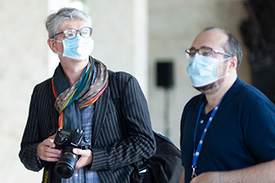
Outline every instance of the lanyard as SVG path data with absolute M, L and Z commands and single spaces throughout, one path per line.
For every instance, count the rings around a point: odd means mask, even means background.
M 200 107 L 196 122 L 196 124 L 194 132 L 194 145 L 193 152 L 192 169 L 192 173 L 191 177 L 192 179 L 197 176 L 196 172 L 195 172 L 197 164 L 198 158 L 200 154 L 203 142 L 204 142 L 205 136 L 208 129 L 218 109 L 221 102 L 214 108 L 212 112 L 204 129 L 199 142 L 197 146 L 197 148 L 195 148 L 196 144 L 196 140 L 197 130 L 199 122 L 200 117 L 202 110 L 203 109 L 206 102 L 205 100 Z

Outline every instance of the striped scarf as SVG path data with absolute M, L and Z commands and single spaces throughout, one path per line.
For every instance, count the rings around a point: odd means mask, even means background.
M 52 87 L 53 93 L 56 98 L 55 107 L 59 113 L 59 117 L 58 128 L 64 129 L 68 131 L 71 131 L 77 128 L 81 129 L 81 122 L 80 109 L 84 108 L 91 105 L 95 102 L 108 86 L 108 74 L 106 66 L 101 62 L 91 57 L 89 59 L 90 61 L 84 69 L 78 81 L 71 87 L 69 83 L 65 76 L 60 64 L 56 69 L 54 75 L 52 78 Z

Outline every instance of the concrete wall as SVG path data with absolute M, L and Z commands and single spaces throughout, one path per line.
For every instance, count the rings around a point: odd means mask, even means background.
M 93 33 L 93 37 L 95 41 L 95 48 L 92 55 L 106 64 L 108 68 L 114 71 L 125 71 L 130 73 L 137 77 L 144 92 L 147 96 L 148 90 L 148 52 L 148 43 L 147 18 L 148 20 L 147 11 L 147 0 L 129 0 L 131 1 L 119 0 L 114 1 L 108 0 L 102 0 L 100 1 L 93 0 L 89 1 L 86 1 L 89 8 L 89 13 L 93 19 L 93 25 L 94 29 Z
M 0 19 L 1 27 L 0 32 L 1 38 L 0 51 L 1 55 L 0 74 L 0 82 L 1 87 L 0 94 L 1 98 L 0 107 L 0 163 L 1 168 L 0 175 L 1 179 L 0 182 L 6 183 L 21 182 L 29 182 L 30 177 L 41 177 L 37 174 L 26 170 L 20 162 L 18 156 L 20 141 L 26 121 L 30 97 L 34 85 L 39 81 L 43 80 L 47 73 L 47 57 L 46 32 L 44 26 L 44 20 L 47 13 L 47 1 L 15 0 L 17 1 L 1 1 L 0 6 Z
M 175 68 L 175 86 L 170 92 L 170 99 L 169 118 L 171 134 L 171 138 L 179 147 L 179 126 L 181 113 L 184 105 L 197 92 L 193 89 L 185 71 L 187 64 L 183 51 L 190 46 L 196 34 L 205 27 L 213 25 L 225 28 L 234 34 L 240 41 L 239 26 L 240 22 L 246 15 L 243 5 L 243 0 L 195 0 L 191 1 L 183 0 L 118 0 L 114 1 L 108 0 L 87 0 L 89 13 L 94 21 L 94 32 L 95 48 L 93 55 L 104 62 L 110 69 L 127 71 L 135 75 L 141 83 L 149 103 L 153 127 L 157 131 L 164 132 L 164 101 L 165 93 L 163 89 L 155 86 L 155 62 L 160 59 L 173 59 Z M 37 173 L 26 170 L 20 162 L 18 155 L 20 143 L 27 117 L 30 98 L 34 85 L 54 74 L 49 64 L 58 64 L 49 62 L 48 48 L 46 43 L 47 35 L 44 24 L 48 11 L 48 1 L 22 0 L 14 1 L 1 1 L 0 6 L 1 40 L 0 51 L 1 55 L 0 76 L 1 89 L 0 94 L 1 99 L 0 106 L 0 147 L 1 182 L 9 183 L 18 182 L 41 182 L 41 172 Z M 250 74 L 249 69 L 245 59 L 239 77 L 250 83 Z

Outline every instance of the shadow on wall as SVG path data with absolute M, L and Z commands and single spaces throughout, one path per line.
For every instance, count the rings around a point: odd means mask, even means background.
M 263 92 L 275 104 L 275 43 L 275 26 L 274 22 L 275 18 L 275 0 L 249 0 L 245 5 L 249 14 L 249 19 L 244 21 L 241 25 L 240 29 L 245 43 L 249 50 L 248 61 L 250 65 L 252 72 L 252 84 Z

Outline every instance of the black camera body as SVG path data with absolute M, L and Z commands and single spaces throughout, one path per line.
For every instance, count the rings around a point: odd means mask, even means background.
M 77 160 L 79 159 L 79 155 L 77 155 L 72 152 L 73 148 L 88 149 L 90 149 L 90 144 L 88 141 L 87 137 L 83 134 L 83 130 L 77 129 L 74 130 L 70 132 L 60 129 L 58 129 L 54 142 L 56 146 L 54 147 L 57 149 L 61 149 L 63 150 L 62 155 L 55 165 L 55 169 L 54 170 L 57 175 L 62 178 L 70 178 L 73 174 Z

